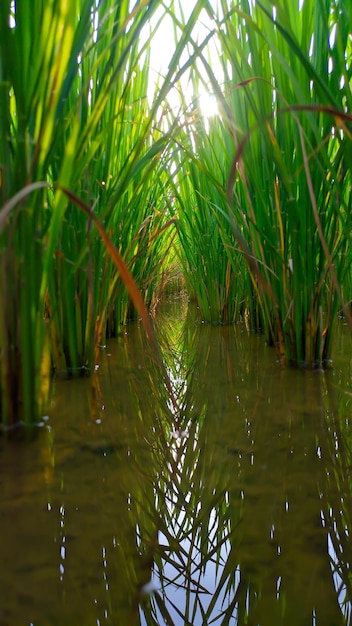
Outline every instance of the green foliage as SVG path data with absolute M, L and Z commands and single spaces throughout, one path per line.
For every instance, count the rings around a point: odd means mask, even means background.
M 0 328 L 1 366 L 1 421 L 8 426 L 21 422 L 35 422 L 45 409 L 51 367 L 73 371 L 93 368 L 106 333 L 118 332 L 119 324 L 125 321 L 131 310 L 131 271 L 147 303 L 151 305 L 169 251 L 171 222 L 165 210 L 164 192 L 166 183 L 167 143 L 174 128 L 163 129 L 161 105 L 172 84 L 182 73 L 179 61 L 184 41 L 177 45 L 167 74 L 155 90 L 152 105 L 148 103 L 150 20 L 161 4 L 158 0 L 137 3 L 131 11 L 129 0 L 104 2 L 80 0 L 71 3 L 55 0 L 47 4 L 37 1 L 31 4 L 3 2 L 0 11 L 0 66 L 1 112 L 0 144 L 1 166 L 1 288 L 2 300 Z M 111 257 L 119 260 L 122 253 L 126 260 L 125 286 L 121 285 L 121 263 L 117 269 Z M 198 7 L 190 21 L 191 30 L 199 12 Z M 84 208 L 90 207 L 98 221 Z
M 37 420 L 47 400 L 47 379 L 50 367 L 47 325 L 44 314 L 46 303 L 47 277 L 52 265 L 52 257 L 66 204 L 64 196 L 48 189 L 48 183 L 52 182 L 54 164 L 61 184 L 70 185 L 77 140 L 78 127 L 69 128 L 67 120 L 60 116 L 60 107 L 67 97 L 77 67 L 77 55 L 82 52 L 85 40 L 91 28 L 91 4 L 86 2 L 58 3 L 16 3 L 15 14 L 11 14 L 13 3 L 4 1 L 0 9 L 0 72 L 2 113 L 0 124 L 1 176 L 0 203 L 2 208 L 1 257 L 1 295 L 2 299 L 0 333 L 2 359 L 0 371 L 1 381 L 1 417 L 4 424 L 12 425 L 22 420 L 29 422 Z M 25 190 L 9 215 L 9 202 L 20 190 Z M 59 152 L 57 144 L 65 136 L 66 150 Z M 45 184 L 30 187 L 40 180 Z
M 174 264 L 182 268 L 189 295 L 196 298 L 204 320 L 229 323 L 242 316 L 252 328 L 263 330 L 277 349 L 278 356 L 292 362 L 324 363 L 331 355 L 334 321 L 339 308 L 351 322 L 345 300 L 350 302 L 351 198 L 351 9 L 347 1 L 309 0 L 287 7 L 281 2 L 220 2 L 216 10 L 209 1 L 198 2 L 185 20 L 180 3 L 146 2 L 78 0 L 23 3 L 5 0 L 0 7 L 0 278 L 1 422 L 7 426 L 36 422 L 48 404 L 51 369 L 86 372 L 97 362 L 100 345 L 130 317 L 141 316 L 151 337 L 145 305 L 154 309 Z M 166 17 L 173 21 L 175 36 L 174 53 L 151 95 L 150 48 L 155 33 Z M 204 120 L 198 95 L 205 84 L 218 99 L 219 116 Z M 194 32 L 205 16 L 213 21 L 202 39 Z M 214 41 L 220 52 L 218 62 L 209 55 L 208 44 Z M 176 90 L 180 95 L 178 111 L 170 101 Z
M 206 82 L 218 100 L 220 116 L 208 119 L 208 130 L 198 118 L 189 126 L 192 137 L 184 154 L 183 177 L 188 176 L 189 192 L 182 197 L 182 209 L 187 215 L 187 235 L 184 239 L 184 263 L 190 263 L 188 248 L 200 250 L 199 241 L 205 246 L 206 237 L 203 222 L 194 218 L 195 203 L 203 205 L 200 211 L 209 225 L 207 232 L 211 241 L 206 263 L 207 273 L 217 272 L 221 262 L 225 267 L 228 257 L 233 268 L 243 254 L 250 280 L 241 281 L 248 294 L 239 298 L 248 305 L 252 316 L 276 347 L 279 358 L 296 363 L 322 364 L 330 358 L 334 323 L 338 307 L 343 305 L 341 293 L 350 263 L 351 151 L 351 81 L 351 39 L 348 2 L 313 2 L 305 0 L 300 10 L 297 3 L 288 9 L 283 3 L 257 2 L 255 6 L 243 0 L 232 7 L 224 1 L 218 14 L 213 13 L 223 80 L 221 85 L 211 62 L 202 53 L 203 70 L 195 69 L 193 77 L 194 92 L 199 91 L 199 81 Z M 207 290 L 199 294 L 202 310 L 206 307 L 204 300 L 212 307 L 202 263 L 198 263 L 193 281 Z M 210 225 L 215 220 L 218 224 L 227 255 L 220 253 Z M 222 312 L 221 303 L 213 319 Z
M 191 144 L 193 140 L 199 161 L 195 163 L 192 159 L 182 168 L 182 156 L 177 168 L 178 175 L 174 206 L 178 208 L 176 225 L 179 239 L 179 259 L 184 268 L 186 287 L 191 297 L 196 299 L 202 318 L 208 322 L 232 322 L 238 312 L 241 298 L 241 259 L 233 256 L 228 250 L 233 247 L 233 240 L 230 226 L 219 223 L 218 209 L 227 203 L 218 181 L 224 171 L 222 155 L 224 154 L 222 146 L 216 146 L 216 134 L 207 137 L 204 121 L 200 118 L 191 125 L 186 127 L 182 141 L 183 148 L 191 151 Z M 213 149 L 207 151 L 208 143 Z M 218 155 L 222 161 L 217 160 Z

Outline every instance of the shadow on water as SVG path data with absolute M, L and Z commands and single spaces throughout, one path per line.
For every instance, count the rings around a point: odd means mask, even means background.
M 274 355 L 260 336 L 247 334 L 242 328 L 200 325 L 193 318 L 192 309 L 169 305 L 158 317 L 157 332 L 182 417 L 175 416 L 160 374 L 138 325 L 128 326 L 128 332 L 104 349 L 101 366 L 91 380 L 57 381 L 55 400 L 48 421 L 31 444 L 3 442 L 0 457 L 0 529 L 1 535 L 0 626 L 91 625 L 243 625 L 332 626 L 351 624 L 351 447 L 351 388 L 350 339 L 340 332 L 336 368 L 323 372 L 283 368 L 274 362 Z

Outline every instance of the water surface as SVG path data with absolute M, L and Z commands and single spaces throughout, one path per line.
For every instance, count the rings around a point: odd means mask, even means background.
M 337 337 L 333 368 L 325 372 L 281 367 L 275 360 L 274 352 L 259 335 L 248 334 L 242 326 L 226 327 L 199 324 L 191 308 L 169 303 L 156 321 L 159 341 L 179 410 L 176 414 L 158 366 L 137 323 L 126 327 L 126 332 L 103 349 L 100 367 L 91 378 L 72 380 L 57 379 L 49 416 L 32 442 L 0 441 L 0 529 L 1 535 L 0 626 L 74 626 L 161 624 L 200 626 L 204 624 L 322 626 L 351 624 L 351 418 L 351 339 L 341 323 Z

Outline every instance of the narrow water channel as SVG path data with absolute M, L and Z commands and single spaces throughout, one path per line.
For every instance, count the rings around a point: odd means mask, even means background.
M 128 325 L 126 332 L 103 349 L 100 367 L 91 378 L 68 380 L 57 378 L 49 414 L 32 442 L 0 441 L 0 626 L 82 626 L 185 625 L 336 626 L 352 624 L 351 525 L 352 504 L 351 409 L 352 398 L 351 339 L 342 322 L 338 330 L 333 368 L 325 371 L 284 368 L 275 362 L 275 354 L 260 335 L 248 334 L 242 326 L 227 327 L 199 324 L 191 308 L 181 303 L 165 305 L 156 322 L 160 346 L 180 412 L 176 416 L 159 368 L 146 342 L 143 329 L 137 324 Z

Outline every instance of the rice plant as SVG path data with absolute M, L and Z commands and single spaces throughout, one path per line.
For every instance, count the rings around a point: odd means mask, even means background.
M 350 303 L 351 114 L 351 9 L 347 0 L 306 0 L 286 11 L 283 3 L 261 2 L 197 2 L 184 18 L 181 3 L 76 0 L 70 4 L 57 0 L 45 5 L 37 0 L 30 5 L 6 0 L 0 7 L 0 235 L 1 291 L 0 334 L 1 422 L 7 426 L 36 422 L 48 403 L 52 368 L 72 373 L 90 371 L 99 357 L 99 346 L 131 316 L 141 316 L 152 337 L 146 306 L 155 308 L 171 264 L 177 254 L 191 296 L 196 296 L 204 320 L 230 322 L 243 315 L 251 328 L 262 329 L 286 361 L 323 364 L 331 357 L 334 323 L 338 309 L 351 321 L 346 301 Z M 150 97 L 150 45 L 165 16 L 174 20 L 175 44 L 167 69 L 161 74 Z M 218 101 L 219 115 L 204 121 L 199 103 L 199 87 L 210 87 Z M 193 33 L 206 15 L 212 25 L 201 39 Z M 216 64 L 206 50 L 214 40 L 220 53 Z M 178 109 L 170 103 L 176 90 L 181 94 Z M 220 64 L 221 85 L 216 74 Z
M 86 35 L 91 29 L 91 4 L 76 2 L 63 6 L 56 2 L 45 6 L 38 2 L 32 4 L 3 2 L 0 11 L 0 21 L 1 128 L 0 132 L 1 166 L 0 204 L 2 208 L 1 249 L 2 302 L 1 313 L 1 420 L 9 426 L 21 421 L 36 422 L 45 404 L 46 389 L 41 388 L 51 368 L 47 328 L 44 315 L 47 277 L 57 237 L 57 231 L 66 203 L 62 194 L 52 194 L 47 185 L 52 179 L 52 165 L 54 161 L 59 172 L 61 185 L 70 185 L 77 134 L 68 132 L 65 119 L 58 114 L 72 82 L 78 54 L 82 51 Z M 63 134 L 66 138 L 66 150 L 58 156 L 55 143 Z
M 351 55 L 350 8 L 347 2 L 313 2 L 306 0 L 289 8 L 282 3 L 242 1 L 233 6 L 223 0 L 220 10 L 211 13 L 219 49 L 217 75 L 205 54 L 200 53 L 204 68 L 195 67 L 193 81 L 195 95 L 200 81 L 205 82 L 218 100 L 220 115 L 208 121 L 208 132 L 193 123 L 193 138 L 184 154 L 183 177 L 190 169 L 189 160 L 197 168 L 199 181 L 188 175 L 189 185 L 206 206 L 201 213 L 211 212 L 217 221 L 233 267 L 242 255 L 245 260 L 250 281 L 246 281 L 248 308 L 275 347 L 279 358 L 294 363 L 324 364 L 330 359 L 335 318 L 339 306 L 351 320 L 342 297 L 350 260 L 351 156 Z M 202 239 L 202 230 L 194 220 L 185 248 L 197 245 L 198 231 Z M 217 267 L 221 255 L 209 256 L 206 262 L 207 269 Z M 192 201 L 182 200 L 188 216 L 195 215 Z M 199 263 L 199 283 L 203 270 Z M 343 296 L 349 301 L 350 293 Z
M 202 3 L 195 8 L 182 38 L 175 48 L 165 76 L 160 78 L 149 103 L 149 46 L 158 22 L 152 26 L 151 19 L 159 8 L 159 23 L 165 13 L 162 2 L 101 2 L 78 0 L 70 4 L 57 0 L 44 7 L 38 0 L 30 6 L 8 0 L 2 3 L 0 11 L 1 167 L 1 286 L 2 300 L 0 329 L 1 361 L 1 421 L 6 426 L 36 422 L 45 409 L 48 399 L 48 382 L 52 368 L 73 372 L 90 370 L 98 359 L 99 346 L 108 334 L 116 333 L 129 315 L 138 313 L 152 334 L 142 293 L 147 304 L 152 304 L 172 241 L 172 225 L 163 196 L 166 184 L 167 146 L 171 133 L 175 134 L 177 122 L 166 130 L 162 123 L 162 103 L 189 63 L 180 61 L 181 54 L 199 13 Z

